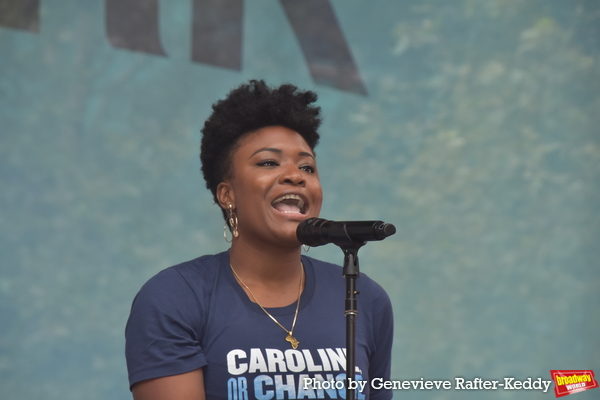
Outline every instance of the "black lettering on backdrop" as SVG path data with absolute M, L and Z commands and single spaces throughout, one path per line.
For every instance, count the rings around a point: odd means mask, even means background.
M 337 88 L 344 91 L 349 91 L 366 95 L 366 90 L 338 23 L 333 9 L 328 0 L 280 0 L 299 42 L 308 65 L 311 75 L 316 83 Z
M 39 0 L 0 0 L 0 25 L 12 28 L 26 30 L 34 32 L 39 32 Z
M 193 0 L 192 48 L 192 61 L 241 71 L 242 65 L 243 5 L 243 0 Z
M 160 55 L 166 55 L 160 42 L 158 19 L 158 0 L 105 0 L 106 14 L 106 27 L 108 39 L 112 46 L 137 51 Z
M 297 38 L 313 79 L 317 84 L 329 86 L 342 90 L 366 95 L 366 90 L 329 0 L 279 0 Z M 243 0 L 193 0 L 192 43 L 191 55 L 192 61 L 237 70 L 242 68 Z M 112 46 L 159 55 L 166 55 L 160 41 L 158 0 L 105 0 L 107 37 Z M 37 32 L 39 28 L 39 0 L 0 0 L 0 25 Z

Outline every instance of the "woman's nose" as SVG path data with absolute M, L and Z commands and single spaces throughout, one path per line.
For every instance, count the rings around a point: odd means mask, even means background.
M 296 165 L 292 163 L 287 163 L 289 164 L 284 165 L 284 169 L 281 176 L 281 181 L 286 184 L 300 185 L 304 185 L 305 181 L 301 171 Z

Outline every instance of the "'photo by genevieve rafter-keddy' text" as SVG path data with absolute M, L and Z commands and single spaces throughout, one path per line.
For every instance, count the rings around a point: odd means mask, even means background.
M 518 379 L 513 377 L 505 377 L 501 379 L 484 379 L 477 377 L 470 379 L 466 379 L 461 377 L 457 377 L 451 380 L 430 380 L 423 378 L 415 380 L 384 380 L 381 378 L 374 378 L 369 381 L 348 379 L 348 383 L 342 380 L 322 380 L 314 378 L 303 378 L 304 390 L 320 390 L 343 389 L 347 383 L 349 389 L 356 389 L 360 394 L 367 385 L 372 389 L 413 390 L 466 390 L 470 391 L 475 390 L 538 390 L 545 393 L 549 390 L 552 380 L 545 380 L 541 377 L 535 378 Z

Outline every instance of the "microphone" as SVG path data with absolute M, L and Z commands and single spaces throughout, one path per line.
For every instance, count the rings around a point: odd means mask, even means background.
M 380 221 L 330 221 L 319 218 L 308 218 L 299 224 L 296 231 L 298 239 L 301 243 L 313 247 L 315 247 L 330 243 L 338 244 L 344 244 L 349 242 L 362 243 L 369 241 L 378 241 L 383 239 L 396 233 L 396 229 L 394 225 Z

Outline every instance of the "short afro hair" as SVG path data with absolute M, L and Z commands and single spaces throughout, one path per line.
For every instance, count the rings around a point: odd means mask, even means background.
M 225 99 L 217 101 L 212 107 L 213 111 L 201 130 L 202 134 L 200 157 L 202 167 L 202 171 L 207 187 L 213 195 L 214 200 L 218 205 L 217 192 L 217 186 L 232 174 L 231 164 L 232 154 L 239 139 L 247 133 L 269 126 L 283 126 L 300 134 L 313 151 L 320 138 L 317 130 L 321 123 L 320 112 L 320 107 L 311 104 L 317 100 L 317 94 L 311 91 L 301 91 L 295 86 L 291 84 L 284 84 L 275 88 L 271 88 L 262 80 L 251 80 L 248 84 L 244 84 L 231 91 Z

